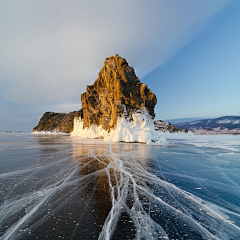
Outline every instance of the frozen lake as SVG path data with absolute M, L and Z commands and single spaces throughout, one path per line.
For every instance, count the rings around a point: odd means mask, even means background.
M 100 140 L 83 140 L 65 135 L 35 135 L 24 133 L 2 133 L 0 135 L 0 239 L 130 239 L 240 239 L 240 136 L 223 135 L 219 136 L 208 136 L 168 137 L 167 142 L 161 145 L 155 145 L 127 143 L 107 143 Z

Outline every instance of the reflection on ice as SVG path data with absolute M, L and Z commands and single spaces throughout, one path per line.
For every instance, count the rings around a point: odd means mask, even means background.
M 0 209 L 0 239 L 56 239 L 60 238 L 71 239 L 218 239 L 240 239 L 240 208 L 231 203 L 227 208 L 217 205 L 214 201 L 204 200 L 198 196 L 180 188 L 166 179 L 166 175 L 171 178 L 171 173 L 179 158 L 188 155 L 179 153 L 172 160 L 170 153 L 175 154 L 169 149 L 174 149 L 174 145 L 160 146 L 150 146 L 142 144 L 105 144 L 99 140 L 95 141 L 81 141 L 64 136 L 59 138 L 35 136 L 33 145 L 41 152 L 33 156 L 38 158 L 37 162 L 25 168 L 3 173 L 0 174 L 1 190 L 2 195 Z M 200 178 L 184 175 L 179 166 L 179 173 L 173 174 L 176 180 L 189 179 L 200 182 Z M 158 157 L 160 150 L 166 151 L 161 153 L 162 159 Z M 203 191 L 204 187 L 191 188 Z M 192 163 L 194 167 L 194 157 Z

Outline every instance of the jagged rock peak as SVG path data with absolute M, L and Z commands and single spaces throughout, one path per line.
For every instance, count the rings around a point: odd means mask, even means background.
M 116 54 L 117 55 L 106 58 L 103 68 L 99 72 L 97 80 L 91 85 L 87 86 L 86 91 L 81 95 L 82 109 L 77 112 L 71 112 L 67 114 L 47 112 L 43 115 L 38 124 L 32 131 L 49 131 L 64 132 L 68 133 L 72 132 L 74 126 L 73 122 L 75 117 L 80 117 L 83 122 L 83 127 L 89 127 L 93 124 L 104 127 L 102 128 L 108 131 L 116 127 L 118 116 L 122 117 L 123 116 L 131 118 L 133 113 L 145 110 L 149 113 L 152 118 L 154 118 L 154 108 L 157 102 L 157 98 L 147 86 L 146 84 L 141 83 L 139 79 L 136 75 L 134 69 L 130 67 L 125 59 Z
M 137 77 L 133 68 L 129 66 L 126 60 L 116 54 L 106 59 L 103 67 L 100 71 L 97 80 L 91 85 L 87 86 L 86 92 L 81 95 L 82 108 L 79 112 L 79 115 L 84 123 L 84 127 L 88 127 L 92 124 L 101 125 L 106 130 L 110 130 L 116 126 L 118 116 L 127 116 L 131 118 L 132 113 L 138 111 L 147 110 L 150 115 L 154 118 L 154 108 L 157 102 L 157 98 L 147 86 L 146 84 L 141 83 L 138 77 Z

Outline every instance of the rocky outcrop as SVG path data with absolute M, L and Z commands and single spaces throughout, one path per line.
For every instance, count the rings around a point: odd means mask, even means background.
M 33 132 L 39 131 L 43 131 L 60 132 L 71 133 L 73 129 L 73 121 L 75 116 L 77 116 L 77 112 L 71 112 L 67 114 L 65 113 L 61 113 L 48 112 L 44 113 L 38 124 L 33 130 Z
M 103 67 L 100 71 L 97 80 L 91 85 L 87 86 L 86 91 L 81 95 L 82 107 L 80 111 L 67 114 L 59 113 L 52 113 L 48 112 L 43 115 L 37 127 L 35 127 L 33 131 L 52 131 L 71 132 L 73 129 L 73 121 L 74 117 L 80 117 L 83 122 L 83 128 L 88 127 L 92 124 L 99 126 L 108 131 L 116 126 L 118 117 L 124 116 L 129 118 L 131 121 L 132 113 L 140 111 L 146 110 L 153 119 L 155 117 L 154 108 L 157 102 L 157 98 L 147 86 L 146 84 L 141 83 L 139 79 L 136 75 L 134 69 L 128 65 L 127 61 L 116 54 L 116 55 L 106 59 Z
M 155 130 L 164 131 L 164 132 L 169 131 L 170 133 L 175 132 L 183 132 L 188 133 L 188 129 L 186 129 L 184 130 L 173 125 L 169 122 L 165 122 L 161 120 L 156 120 L 158 121 L 154 121 L 155 129 Z
M 88 127 L 92 124 L 100 125 L 106 130 L 110 130 L 116 126 L 118 116 L 127 116 L 131 118 L 132 113 L 136 111 L 147 110 L 150 115 L 154 118 L 154 108 L 157 102 L 157 98 L 147 86 L 146 84 L 141 83 L 139 79 L 135 74 L 134 69 L 128 65 L 127 61 L 116 54 L 116 55 L 106 59 L 103 67 L 100 71 L 97 80 L 91 85 L 87 86 L 86 92 L 81 95 L 82 107 L 80 115 L 84 123 L 84 127 Z

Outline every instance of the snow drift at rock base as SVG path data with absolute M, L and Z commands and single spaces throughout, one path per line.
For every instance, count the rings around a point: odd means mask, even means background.
M 136 113 L 132 114 L 132 118 L 131 119 L 123 117 L 118 117 L 117 123 L 117 127 L 109 132 L 104 130 L 101 126 L 97 127 L 99 126 L 93 124 L 88 128 L 83 128 L 83 121 L 79 118 L 74 118 L 74 128 L 71 136 L 75 136 L 83 138 L 103 138 L 104 141 L 110 142 L 133 142 L 152 143 L 156 143 L 165 142 L 166 140 L 162 133 L 163 132 L 156 131 L 153 121 L 147 112 L 143 113 Z

